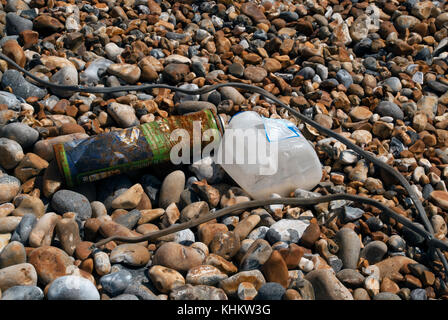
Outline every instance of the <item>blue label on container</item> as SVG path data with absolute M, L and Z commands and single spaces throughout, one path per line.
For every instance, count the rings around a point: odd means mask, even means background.
M 278 119 L 268 118 L 262 117 L 267 139 L 270 142 L 276 142 L 287 139 L 300 136 L 300 132 L 298 128 L 294 124 L 287 120 L 283 119 Z

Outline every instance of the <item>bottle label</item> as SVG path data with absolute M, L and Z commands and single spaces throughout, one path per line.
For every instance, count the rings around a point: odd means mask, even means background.
M 300 132 L 298 128 L 294 124 L 287 120 L 283 119 L 278 119 L 268 118 L 262 117 L 263 122 L 265 130 L 267 140 L 270 142 L 276 142 L 291 138 L 300 136 Z
M 99 180 L 131 170 L 138 169 L 170 160 L 170 150 L 178 142 L 170 140 L 170 135 L 173 130 L 180 128 L 184 129 L 193 137 L 193 122 L 200 121 L 200 133 L 212 128 L 222 132 L 221 124 L 216 121 L 216 114 L 210 110 L 203 110 L 184 116 L 174 116 L 133 127 L 101 134 L 84 139 L 53 145 L 60 172 L 64 175 L 68 187 L 81 183 Z M 200 140 L 202 148 L 208 143 Z M 190 140 L 190 147 L 193 147 L 193 140 Z

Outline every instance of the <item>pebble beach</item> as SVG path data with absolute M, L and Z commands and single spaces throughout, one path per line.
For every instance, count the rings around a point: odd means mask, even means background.
M 79 93 L 44 87 L 0 58 L 0 300 L 443 300 L 448 298 L 447 278 L 441 261 L 423 237 L 372 206 L 342 199 L 304 207 L 278 204 L 240 211 L 151 241 L 132 243 L 112 241 L 93 250 L 92 244 L 115 234 L 132 238 L 185 223 L 217 210 L 254 199 L 208 157 L 190 164 L 152 166 L 68 188 L 56 163 L 53 146 L 170 117 L 212 108 L 226 124 L 239 111 L 254 111 L 266 118 L 291 120 L 315 149 L 322 165 L 322 180 L 313 190 L 291 190 L 290 197 L 307 198 L 342 193 L 372 198 L 424 228 L 407 191 L 394 178 L 335 139 L 326 136 L 259 94 L 226 86 L 202 95 L 190 95 L 163 89 L 106 93 Z M 37 77 L 55 84 L 112 87 L 158 82 L 192 90 L 227 82 L 250 84 L 265 89 L 296 110 L 346 138 L 394 168 L 406 178 L 422 202 L 436 238 L 448 244 L 448 51 L 448 5 L 445 1 L 387 0 L 341 1 L 336 0 L 178 1 L 155 0 L 2 0 L 0 6 L 0 51 Z

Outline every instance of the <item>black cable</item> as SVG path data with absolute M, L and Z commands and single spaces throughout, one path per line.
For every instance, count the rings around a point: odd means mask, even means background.
M 109 93 L 123 91 L 135 91 L 159 88 L 163 88 L 191 95 L 199 95 L 213 91 L 219 88 L 229 86 L 246 90 L 257 93 L 271 100 L 289 111 L 295 116 L 304 122 L 314 127 L 320 132 L 332 137 L 341 142 L 354 151 L 379 167 L 386 171 L 398 180 L 407 191 L 415 206 L 426 229 L 433 235 L 434 231 L 421 202 L 409 183 L 404 176 L 386 163 L 378 159 L 355 144 L 348 139 L 337 133 L 320 125 L 320 124 L 298 112 L 267 91 L 261 88 L 252 85 L 240 83 L 221 83 L 194 90 L 185 89 L 163 84 L 147 84 L 126 86 L 114 87 L 88 87 L 77 85 L 60 85 L 49 82 L 38 77 L 21 67 L 11 59 L 0 52 L 0 57 L 19 70 L 34 80 L 43 85 L 52 88 L 62 90 L 78 92 L 99 93 Z M 440 250 L 436 248 L 436 252 L 444 266 L 448 278 L 448 262 Z M 410 225 L 406 226 L 411 229 Z
M 311 205 L 338 200 L 349 200 L 373 206 L 379 209 L 384 213 L 423 237 L 426 241 L 430 241 L 433 246 L 448 250 L 448 244 L 434 238 L 431 233 L 412 223 L 409 219 L 395 212 L 383 204 L 375 200 L 365 197 L 343 193 L 339 194 L 333 194 L 324 196 L 308 198 L 277 198 L 249 201 L 234 205 L 221 209 L 209 214 L 204 215 L 196 219 L 164 229 L 140 236 L 136 237 L 112 236 L 102 240 L 94 244 L 95 247 L 99 247 L 111 241 L 118 241 L 135 243 L 150 240 L 154 240 L 163 236 L 177 232 L 185 229 L 194 227 L 201 224 L 234 212 L 250 208 L 276 204 L 303 206 Z

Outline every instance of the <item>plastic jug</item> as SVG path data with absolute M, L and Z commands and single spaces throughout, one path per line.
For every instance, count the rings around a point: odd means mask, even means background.
M 320 182 L 322 175 L 322 167 L 314 148 L 303 136 L 294 124 L 284 119 L 265 118 L 252 111 L 245 111 L 234 115 L 225 131 L 220 144 L 214 156 L 215 162 L 221 165 L 226 172 L 247 192 L 255 199 L 267 198 L 273 193 L 288 197 L 291 192 L 298 188 L 310 190 Z

